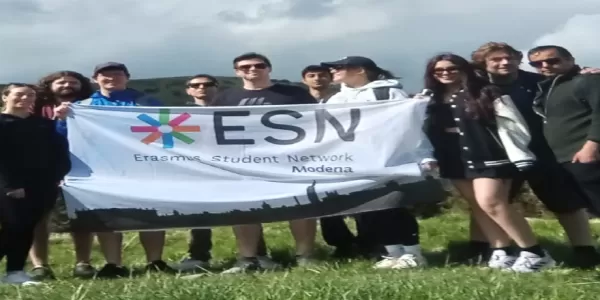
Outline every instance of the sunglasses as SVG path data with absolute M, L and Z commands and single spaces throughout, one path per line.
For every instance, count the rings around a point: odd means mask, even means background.
M 529 65 L 535 68 L 539 68 L 543 67 L 544 62 L 545 63 L 549 65 L 556 65 L 563 61 L 561 60 L 563 59 L 556 57 L 552 58 L 550 58 L 543 60 L 535 61 L 531 61 L 530 60 Z
M 453 74 L 458 73 L 460 70 L 460 68 L 455 66 L 455 67 L 440 68 L 436 68 L 433 70 L 434 74 L 440 75 L 444 73 L 445 72 L 449 72 L 447 73 Z
M 269 67 L 268 66 L 268 65 L 264 63 L 257 63 L 257 64 L 239 65 L 237 67 L 238 70 L 247 71 L 253 68 L 253 67 L 256 69 L 263 70 Z
M 196 89 L 202 86 L 202 87 L 206 88 L 211 87 L 215 87 L 218 85 L 214 82 L 206 82 L 202 83 L 193 83 L 187 84 L 188 89 L 189 88 L 193 88 Z

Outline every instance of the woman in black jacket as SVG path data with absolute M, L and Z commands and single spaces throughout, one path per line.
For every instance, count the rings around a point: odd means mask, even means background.
M 528 148 L 530 137 L 527 125 L 509 96 L 503 96 L 499 89 L 476 77 L 473 67 L 462 57 L 452 54 L 441 54 L 431 59 L 427 66 L 425 77 L 425 87 L 433 92 L 427 112 L 425 130 L 434 147 L 434 157 L 438 160 L 440 176 L 451 180 L 462 196 L 470 202 L 474 216 L 493 248 L 488 266 L 492 268 L 507 269 L 517 272 L 532 272 L 554 266 L 555 262 L 539 245 L 527 221 L 508 202 L 511 181 L 519 171 L 524 171 L 532 166 L 535 157 Z M 512 255 L 510 247 L 512 238 L 520 248 L 518 256 Z
M 57 197 L 59 184 L 71 167 L 66 138 L 57 133 L 53 121 L 31 115 L 30 109 L 36 99 L 36 92 L 33 85 L 14 83 L 9 85 L 1 92 L 4 109 L 0 116 L 0 140 L 2 144 L 0 151 L 0 259 L 7 257 L 6 269 L 7 275 L 1 279 L 5 283 L 28 285 L 36 283 L 23 271 L 28 253 L 31 246 L 36 225 L 53 206 Z

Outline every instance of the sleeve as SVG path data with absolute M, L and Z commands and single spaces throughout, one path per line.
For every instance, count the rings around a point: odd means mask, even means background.
M 422 116 L 421 121 L 421 129 L 422 137 L 420 142 L 417 146 L 417 153 L 421 159 L 420 164 L 438 161 L 434 157 L 434 148 L 432 143 L 428 134 L 429 130 L 428 125 L 429 124 L 428 119 L 427 106 L 428 108 L 428 100 L 419 99 L 417 100 L 421 100 L 419 104 L 422 111 L 420 112 Z
M 401 100 L 410 98 L 408 94 L 404 90 L 397 88 L 390 88 L 390 96 L 389 100 Z
M 70 154 L 68 142 L 67 138 L 56 131 L 51 131 L 51 141 L 54 148 L 54 154 L 55 170 L 56 172 L 55 177 L 55 181 L 58 182 L 62 180 L 70 171 L 72 166 L 70 158 Z
M 516 107 L 510 96 L 504 95 L 494 101 L 495 118 L 500 142 L 504 148 L 510 161 L 520 170 L 524 171 L 532 167 L 536 159 L 535 155 L 529 150 L 529 145 L 531 138 L 528 127 L 523 117 Z
M 591 123 L 589 131 L 587 136 L 587 140 L 595 142 L 600 144 L 600 75 L 585 75 L 590 77 L 588 77 L 583 88 L 584 93 L 581 95 L 583 99 L 581 100 L 585 101 L 589 104 L 591 111 Z

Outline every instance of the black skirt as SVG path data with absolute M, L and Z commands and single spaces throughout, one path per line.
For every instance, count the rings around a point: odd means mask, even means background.
M 513 164 L 509 164 L 491 167 L 472 169 L 468 167 L 466 163 L 462 158 L 460 149 L 459 136 L 457 133 L 448 133 L 443 135 L 443 143 L 439 144 L 444 145 L 443 149 L 436 149 L 436 158 L 438 162 L 440 177 L 447 179 L 466 179 L 487 178 L 508 179 L 512 179 L 518 174 L 518 170 Z

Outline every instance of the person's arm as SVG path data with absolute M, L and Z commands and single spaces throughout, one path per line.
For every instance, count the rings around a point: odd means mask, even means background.
M 72 166 L 70 158 L 70 154 L 68 141 L 66 137 L 59 132 L 55 130 L 51 130 L 50 135 L 51 144 L 54 155 L 55 170 L 56 172 L 55 176 L 55 180 L 57 183 L 63 180 L 64 178 L 70 171 Z
M 495 120 L 496 122 L 499 141 L 505 150 L 510 161 L 520 170 L 526 170 L 532 167 L 536 159 L 535 155 L 529 150 L 529 145 L 531 138 L 528 126 L 523 117 L 515 105 L 510 96 L 504 95 L 494 101 Z
M 600 155 L 600 79 L 600 75 L 586 75 L 581 82 L 576 88 L 575 92 L 577 97 L 588 104 L 591 110 L 591 124 L 587 136 L 587 140 L 580 151 L 574 157 L 573 161 L 587 162 L 591 159 L 597 160 Z

